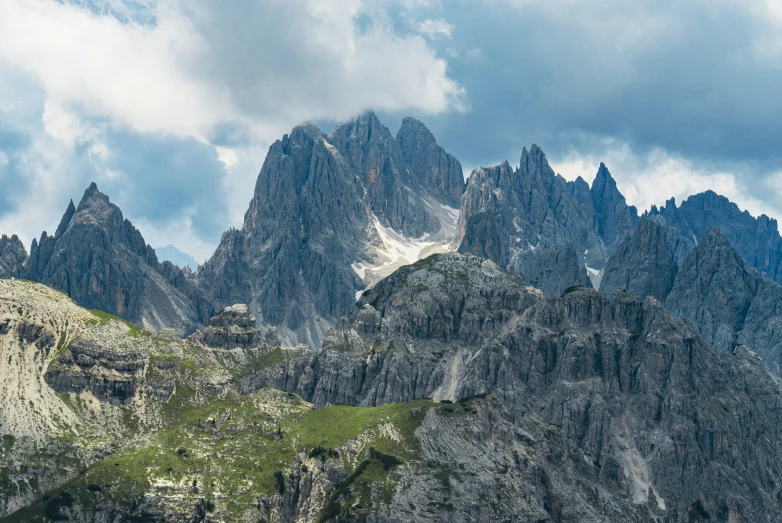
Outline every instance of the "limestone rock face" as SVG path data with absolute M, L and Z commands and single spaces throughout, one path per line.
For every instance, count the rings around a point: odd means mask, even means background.
M 262 325 L 281 326 L 281 334 L 293 344 L 301 341 L 313 346 L 318 346 L 330 322 L 340 316 L 355 303 L 355 292 L 364 286 L 351 267 L 354 256 L 368 241 L 366 227 L 370 220 L 362 201 L 361 187 L 345 159 L 316 127 L 309 125 L 298 127 L 271 147 L 257 181 L 255 191 L 241 231 L 233 230 L 224 233 L 216 253 L 199 271 L 198 279 L 204 289 L 220 303 L 247 303 Z
M 259 346 L 264 339 L 256 327 L 256 319 L 249 314 L 247 304 L 238 304 L 222 310 L 211 319 L 208 326 L 202 331 L 195 333 L 192 337 L 195 341 L 199 341 L 208 347 L 230 349 L 240 348 L 245 349 Z
M 782 286 L 761 275 L 745 261 L 718 228 L 712 228 L 678 266 L 674 260 L 677 250 L 684 244 L 674 227 L 668 227 L 665 219 L 657 214 L 641 221 L 633 235 L 625 240 L 607 263 L 600 288 L 601 292 L 610 293 L 618 289 L 626 289 L 641 297 L 652 295 L 674 314 L 689 319 L 705 340 L 721 353 L 730 355 L 739 344 L 760 356 L 768 369 L 777 376 L 782 375 L 782 337 L 780 327 L 782 323 Z
M 413 175 L 400 146 L 388 130 L 377 118 L 373 112 L 367 111 L 355 119 L 337 126 L 330 140 L 350 166 L 352 172 L 360 179 L 366 194 L 367 205 L 375 216 L 385 221 L 396 231 L 411 237 L 420 237 L 427 233 L 436 233 L 440 228 L 439 221 L 428 210 L 421 196 L 421 184 Z M 412 157 L 415 151 L 409 151 Z
M 596 230 L 605 244 L 609 246 L 616 246 L 626 235 L 627 231 L 633 230 L 638 221 L 637 208 L 628 206 L 623 195 L 619 191 L 616 183 L 604 163 L 601 163 L 591 189 L 591 193 L 594 209 Z
M 698 327 L 705 339 L 721 352 L 733 352 L 740 346 L 759 355 L 767 368 L 779 378 L 782 374 L 782 286 L 764 277 L 749 265 L 729 243 L 719 229 L 712 228 L 682 264 L 673 287 L 664 304 L 673 312 L 689 319 Z
M 21 241 L 17 235 L 8 236 L 4 234 L 0 237 L 0 279 L 5 278 L 5 279 L 18 276 L 27 257 L 27 253 Z
M 641 297 L 652 296 L 663 303 L 674 284 L 678 268 L 668 244 L 668 234 L 665 225 L 651 219 L 641 220 L 633 234 L 620 243 L 616 251 L 608 261 L 604 270 L 600 290 L 610 295 L 621 287 Z
M 122 352 L 106 349 L 92 342 L 77 340 L 50 364 L 45 376 L 46 383 L 58 392 L 69 393 L 79 393 L 89 390 L 97 398 L 115 405 L 131 403 L 144 376 L 145 362 L 142 354 L 130 351 Z
M 181 333 L 190 332 L 212 314 L 209 305 L 199 304 L 203 319 L 189 297 L 171 284 L 163 273 L 152 248 L 146 244 L 140 233 L 93 183 L 86 191 L 77 208 L 70 202 L 54 237 L 44 232 L 39 241 L 33 240 L 30 256 L 23 271 L 26 278 L 63 290 L 76 301 L 85 307 L 99 309 L 121 317 L 154 331 L 164 327 L 175 328 Z
M 546 250 L 526 261 L 527 265 L 522 268 L 521 272 L 527 275 L 527 283 L 535 287 L 557 295 L 561 294 L 571 287 L 576 286 L 591 288 L 592 284 L 582 260 L 577 254 L 572 243 L 560 248 L 551 248 Z
M 403 119 L 402 124 L 396 136 L 396 140 L 414 179 L 427 191 L 435 195 L 441 202 L 458 209 L 465 186 L 462 167 L 458 160 L 438 145 L 432 133 L 421 122 L 414 118 L 408 117 Z
M 715 520 L 766 520 L 782 508 L 775 493 L 782 478 L 778 413 L 782 391 L 755 355 L 741 347 L 723 357 L 686 323 L 675 318 L 651 297 L 643 301 L 622 290 L 610 297 L 588 289 L 575 289 L 558 298 L 525 287 L 519 277 L 486 260 L 458 254 L 434 256 L 398 271 L 363 295 L 356 310 L 330 333 L 323 349 L 312 354 L 302 351 L 250 377 L 241 383 L 245 391 L 267 385 L 300 394 L 317 405 L 340 403 L 371 406 L 426 397 L 455 402 L 482 394 L 496 395 L 513 419 L 532 419 L 554 428 L 581 474 L 588 474 L 620 504 L 642 505 L 672 521 L 687 521 L 692 510 L 701 510 Z M 544 511 L 562 521 L 589 517 L 589 510 L 577 501 L 578 486 L 553 490 Z M 434 422 L 429 437 L 422 440 L 427 449 L 459 444 L 458 426 Z M 543 484 L 555 485 L 557 455 L 554 451 L 537 464 L 543 471 Z M 506 440 L 498 435 L 491 441 L 525 441 L 534 447 L 531 425 Z M 467 441 L 479 439 L 477 426 Z
M 461 168 L 429 138 L 431 134 L 421 124 L 413 126 L 424 139 L 405 137 L 405 152 L 372 112 L 339 126 L 330 137 L 311 124 L 300 126 L 271 146 L 257 181 L 254 194 L 241 229 L 225 232 L 213 257 L 201 267 L 196 278 L 201 289 L 223 306 L 245 302 L 262 332 L 274 327 L 284 345 L 293 346 L 302 343 L 314 348 L 319 347 L 328 329 L 354 306 L 357 294 L 365 288 L 366 267 L 400 264 L 400 254 L 419 253 L 455 233 L 455 223 L 447 230 L 445 205 L 453 199 L 437 200 L 449 193 L 436 190 L 442 180 L 451 180 Z M 449 171 L 432 159 L 444 155 Z M 406 154 L 417 163 L 414 172 L 406 162 Z
M 608 170 L 602 165 L 591 190 L 581 178 L 571 183 L 554 173 L 541 149 L 534 143 L 529 151 L 524 148 L 518 169 L 514 171 L 506 162 L 496 167 L 476 169 L 471 175 L 463 198 L 459 223 L 462 239 L 459 251 L 489 258 L 506 268 L 519 272 L 529 282 L 535 281 L 547 293 L 560 291 L 574 285 L 583 285 L 586 266 L 596 272 L 603 268 L 606 260 L 621 239 L 632 231 L 637 221 L 637 211 L 625 202 Z M 546 270 L 552 260 L 558 263 L 568 262 L 568 270 L 558 270 L 559 274 L 568 279 L 540 278 L 540 270 Z M 566 256 L 569 244 L 577 256 L 577 265 L 572 265 L 572 256 Z
M 779 233 L 777 221 L 764 215 L 754 219 L 747 211 L 740 211 L 737 205 L 726 198 L 711 191 L 688 197 L 678 208 L 674 199 L 669 200 L 663 208 L 652 207 L 651 214 L 663 216 L 669 226 L 675 228 L 680 236 L 689 242 L 689 248 L 683 248 L 675 253 L 677 261 L 681 262 L 689 251 L 712 227 L 718 227 L 731 244 L 748 264 L 778 283 L 782 283 L 782 238 Z
M 666 300 L 666 305 L 673 313 L 689 318 L 697 325 L 706 342 L 723 351 L 731 351 L 746 318 L 751 304 L 761 285 L 761 278 L 749 268 L 719 229 L 713 228 L 701 240 L 696 248 L 687 256 L 678 272 L 674 285 Z

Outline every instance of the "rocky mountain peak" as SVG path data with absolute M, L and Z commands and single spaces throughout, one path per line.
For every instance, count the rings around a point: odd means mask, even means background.
M 366 110 L 354 118 L 338 125 L 336 127 L 330 138 L 332 142 L 339 142 L 343 143 L 350 142 L 352 146 L 367 147 L 370 143 L 377 142 L 387 143 L 393 138 L 388 128 L 383 125 L 372 110 Z
M 730 258 L 736 262 L 737 264 L 744 265 L 744 261 L 735 253 L 735 249 L 731 247 L 730 242 L 719 227 L 711 227 L 699 242 L 696 251 L 702 256 L 715 254 L 720 250 L 730 250 Z
M 0 238 L 0 279 L 5 279 L 19 276 L 21 270 L 24 263 L 27 258 L 27 253 L 23 244 L 17 235 L 8 236 L 4 234 Z
M 546 178 L 555 176 L 554 172 L 551 168 L 544 153 L 540 147 L 533 143 L 529 151 L 524 147 L 521 155 L 519 171 L 523 177 L 530 178 L 537 178 L 541 177 Z
M 652 296 L 663 303 L 674 283 L 678 268 L 668 244 L 668 230 L 664 223 L 651 219 L 642 219 L 633 233 L 622 241 L 606 264 L 599 290 L 608 294 L 623 288 L 641 297 Z
M 437 233 L 440 228 L 440 221 L 430 213 L 421 196 L 422 185 L 408 165 L 399 144 L 372 111 L 367 111 L 350 121 L 338 126 L 330 137 L 330 141 L 341 154 L 355 174 L 359 177 L 365 190 L 370 209 L 378 219 L 387 224 L 397 232 L 410 237 L 420 237 L 427 233 Z
M 375 276 L 375 269 L 389 267 L 389 272 L 406 261 L 415 261 L 423 251 L 436 252 L 456 236 L 455 211 L 447 207 L 460 197 L 463 185 L 461 167 L 455 159 L 439 147 L 430 132 L 419 122 L 409 119 L 403 123 L 398 142 L 370 110 L 337 127 L 330 137 L 311 124 L 302 124 L 271 146 L 257 180 L 255 190 L 241 230 L 225 233 L 214 256 L 200 268 L 196 281 L 221 305 L 245 302 L 263 330 L 274 327 L 285 345 L 306 344 L 314 349 L 320 346 L 326 330 L 355 306 L 357 295 Z
M 93 180 L 87 188 L 84 193 L 81 201 L 82 203 L 94 197 L 97 197 L 106 200 L 109 198 L 99 190 L 96 183 Z
M 439 200 L 454 208 L 458 208 L 465 186 L 461 164 L 451 155 L 438 145 L 433 134 L 423 123 L 412 117 L 407 117 L 403 121 L 396 138 L 408 166 L 414 179 L 427 191 L 437 196 Z
M 76 207 L 75 207 L 72 199 L 71 199 L 67 208 L 61 219 L 60 223 L 56 231 L 55 237 L 59 237 L 66 231 L 69 224 L 73 216 L 76 212 Z
M 134 251 L 146 250 L 146 245 L 137 230 L 125 220 L 119 207 L 111 202 L 108 196 L 100 191 L 94 181 L 85 191 L 75 211 L 70 203 L 63 216 L 57 230 L 64 234 L 74 223 L 99 228 L 105 231 L 108 235 L 112 236 L 116 233 L 122 235 L 127 235 L 130 243 L 134 244 Z M 145 251 L 143 256 L 148 256 Z
M 144 240 L 140 232 L 122 216 L 122 212 L 93 182 L 86 190 L 78 206 L 70 202 L 60 222 L 55 236 L 48 236 L 44 231 L 40 240 L 32 245 L 29 259 L 25 265 L 25 277 L 64 291 L 79 304 L 111 313 L 155 331 L 165 327 L 177 329 L 182 334 L 190 332 L 200 324 L 199 313 L 207 318 L 213 310 L 199 294 L 197 306 L 186 294 L 187 283 L 182 281 L 178 290 L 163 273 L 153 249 Z M 179 271 L 171 277 L 179 277 Z
M 574 285 L 589 285 L 584 276 L 587 270 L 592 274 L 597 274 L 620 239 L 633 229 L 638 218 L 635 209 L 628 206 L 614 185 L 598 197 L 583 179 L 569 182 L 554 173 L 540 147 L 534 143 L 529 150 L 523 149 L 519 169 L 508 178 L 503 164 L 495 168 L 476 170 L 470 178 L 462 202 L 460 223 L 463 236 L 460 251 L 488 257 L 502 266 L 522 274 L 526 281 L 540 285 L 545 293 L 558 293 Z M 601 175 L 607 180 L 610 175 L 605 169 Z
M 591 189 L 597 229 L 605 244 L 614 245 L 621 241 L 625 234 L 633 230 L 638 220 L 638 216 L 636 208 L 632 206 L 628 206 L 624 197 L 618 190 L 616 182 L 606 166 L 602 161 Z
M 719 228 L 713 227 L 705 235 L 694 250 L 687 255 L 678 272 L 672 289 L 666 299 L 666 307 L 676 314 L 689 318 L 697 324 L 704 338 L 717 349 L 726 352 L 732 350 L 749 310 L 751 304 L 760 287 L 762 279 L 753 269 L 749 267 Z
M 707 191 L 689 197 L 678 206 L 672 197 L 661 209 L 651 208 L 650 215 L 658 214 L 663 216 L 669 225 L 682 239 L 683 248 L 674 255 L 681 264 L 685 256 L 712 227 L 719 227 L 723 234 L 748 264 L 778 283 L 782 283 L 782 238 L 779 233 L 777 221 L 764 216 L 755 219 L 747 210 L 742 211 L 736 204 L 712 191 Z
M 293 128 L 289 134 L 284 135 L 281 141 L 283 145 L 284 151 L 289 146 L 303 145 L 325 137 L 325 134 L 315 125 L 309 122 L 306 122 Z

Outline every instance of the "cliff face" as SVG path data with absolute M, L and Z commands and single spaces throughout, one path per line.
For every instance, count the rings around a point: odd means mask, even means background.
M 504 267 L 515 271 L 547 293 L 558 293 L 574 285 L 591 285 L 586 279 L 588 269 L 596 276 L 621 240 L 633 230 L 638 220 L 636 209 L 626 204 L 607 168 L 602 163 L 591 189 L 581 178 L 571 183 L 554 173 L 541 149 L 535 145 L 528 151 L 524 148 L 518 169 L 514 170 L 505 162 L 497 167 L 479 168 L 471 175 L 463 198 L 459 223 L 462 236 L 459 251 L 489 258 Z M 540 275 L 552 272 L 552 262 L 560 268 L 553 271 L 560 277 L 554 278 Z M 569 249 L 576 253 L 576 258 L 569 254 Z M 600 278 L 593 278 L 596 285 Z
M 180 271 L 171 266 L 168 273 L 159 265 L 153 249 L 145 243 L 140 233 L 93 183 L 86 191 L 77 208 L 70 203 L 53 237 L 44 232 L 39 240 L 33 240 L 30 254 L 23 271 L 25 277 L 62 290 L 83 306 L 106 311 L 155 331 L 165 327 L 174 328 L 183 333 L 189 332 L 210 316 L 213 309 L 206 298 L 182 280 L 179 290 L 166 278 L 176 279 Z M 198 298 L 196 306 L 189 295 Z
M 226 231 L 213 257 L 199 270 L 198 283 L 223 306 L 246 302 L 263 331 L 273 327 L 287 346 L 303 343 L 313 348 L 319 347 L 327 330 L 354 306 L 357 296 L 373 278 L 373 269 L 415 261 L 419 254 L 451 240 L 455 232 L 455 218 L 448 214 L 446 204 L 462 191 L 453 183 L 462 168 L 438 146 L 424 125 L 407 121 L 400 131 L 400 145 L 371 111 L 339 126 L 330 137 L 311 125 L 299 126 L 271 147 L 257 181 L 255 191 L 241 231 Z M 437 164 L 436 171 L 426 170 Z
M 21 241 L 17 235 L 8 236 L 4 234 L 0 238 L 0 279 L 5 279 L 18 276 L 22 269 L 23 265 L 27 258 L 27 253 Z
M 465 186 L 462 167 L 458 160 L 438 145 L 432 133 L 418 120 L 409 117 L 403 119 L 402 124 L 396 136 L 396 140 L 409 168 L 413 179 L 440 201 L 453 208 L 458 208 Z
M 621 244 L 606 266 L 600 292 L 610 293 L 618 289 L 626 289 L 641 297 L 653 296 L 675 315 L 687 318 L 699 331 L 705 341 L 722 354 L 732 353 L 739 344 L 762 357 L 764 365 L 778 377 L 782 363 L 782 338 L 778 333 L 782 312 L 778 304 L 782 294 L 782 287 L 760 274 L 743 259 L 719 228 L 712 228 L 685 257 L 679 265 L 675 261 L 677 249 L 682 245 L 681 238 L 673 227 L 668 226 L 665 219 L 658 215 L 641 221 L 636 231 Z
M 641 297 L 652 296 L 663 303 L 672 288 L 679 268 L 674 259 L 668 243 L 668 231 L 664 224 L 652 219 L 646 219 L 641 221 L 636 230 L 619 245 L 616 251 L 606 264 L 599 290 L 608 294 L 623 288 Z
M 484 260 L 462 255 L 439 255 L 400 270 L 364 295 L 349 320 L 330 333 L 323 350 L 311 355 L 303 353 L 242 381 L 246 391 L 266 384 L 298 393 L 315 404 L 344 403 L 369 406 L 424 397 L 454 401 L 480 394 L 493 393 L 518 416 L 533 415 L 560 429 L 567 446 L 593 465 L 595 477 L 619 497 L 658 505 L 686 520 L 688 511 L 698 507 L 718 518 L 764 519 L 780 509 L 774 493 L 780 479 L 776 417 L 763 412 L 778 412 L 780 390 L 754 354 L 741 347 L 723 359 L 693 330 L 650 299 L 643 301 L 621 291 L 610 298 L 590 290 L 575 290 L 560 298 L 544 297 L 524 287 L 519 278 Z M 743 411 L 756 420 L 751 428 L 730 413 Z M 756 430 L 769 438 L 758 446 Z M 568 504 L 560 504 L 563 520 Z
M 782 238 L 779 233 L 777 221 L 764 215 L 754 219 L 747 211 L 740 211 L 737 205 L 726 198 L 711 191 L 691 196 L 677 207 L 675 200 L 671 199 L 660 209 L 653 207 L 650 214 L 663 216 L 670 227 L 674 228 L 677 232 L 689 245 L 680 249 L 675 253 L 677 261 L 681 262 L 689 251 L 712 227 L 718 227 L 744 260 L 751 266 L 777 283 L 782 283 Z

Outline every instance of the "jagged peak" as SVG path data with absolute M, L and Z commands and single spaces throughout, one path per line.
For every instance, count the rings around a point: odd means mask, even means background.
M 402 121 L 400 128 L 397 134 L 397 137 L 401 136 L 405 130 L 411 130 L 418 134 L 423 134 L 431 138 L 432 141 L 436 142 L 433 134 L 424 123 L 417 119 L 413 117 L 405 117 Z
M 718 248 L 732 248 L 728 239 L 718 226 L 710 228 L 697 245 L 696 249 L 702 252 L 708 252 Z
M 346 125 L 354 125 L 360 128 L 365 127 L 373 128 L 383 125 L 373 110 L 369 109 L 363 111 L 356 116 L 348 120 L 339 126 L 338 127 Z
M 99 199 L 109 203 L 109 197 L 103 193 L 98 189 L 97 185 L 93 180 L 85 191 L 79 205 L 79 209 L 83 208 L 84 205 L 91 200 Z
M 401 126 L 421 127 L 428 130 L 423 122 L 414 117 L 409 116 L 403 118 Z
M 523 175 L 534 174 L 546 174 L 554 178 L 554 173 L 548 162 L 545 154 L 539 146 L 533 143 L 528 151 L 526 147 L 523 148 L 521 157 L 519 170 Z
M 55 237 L 59 237 L 66 231 L 69 224 L 73 216 L 76 212 L 76 207 L 75 207 L 72 199 L 71 199 L 67 208 L 55 233 Z M 93 181 L 93 184 L 89 187 L 91 188 L 95 185 Z M 95 190 L 97 190 L 97 186 L 95 186 Z
M 357 121 L 363 121 L 375 123 L 375 122 L 380 123 L 380 122 L 374 111 L 371 109 L 366 109 L 360 113 L 355 119 Z
M 389 141 L 395 141 L 387 127 L 385 127 L 372 110 L 366 110 L 353 118 L 336 126 L 335 131 L 329 136 L 329 141 L 334 142 L 335 139 L 345 139 L 349 137 L 357 138 L 363 142 L 369 142 L 379 133 L 380 137 L 385 135 Z
M 602 192 L 605 190 L 605 187 L 611 187 L 612 189 L 616 189 L 617 185 L 615 180 L 611 174 L 609 170 L 603 162 L 601 162 L 597 173 L 592 185 L 592 189 Z
M 579 176 L 578 176 L 576 180 L 574 180 L 573 184 L 580 186 L 584 186 L 589 187 L 588 183 L 583 177 Z
M 309 142 L 316 141 L 321 138 L 326 138 L 326 135 L 315 125 L 309 122 L 303 122 L 293 128 L 289 134 L 284 135 L 280 143 L 285 147 L 288 143 L 298 144 L 305 142 Z
M 7 234 L 3 233 L 1 239 L 0 237 L 0 241 L 16 243 L 21 243 L 21 241 L 18 236 L 17 234 L 13 234 L 9 237 Z

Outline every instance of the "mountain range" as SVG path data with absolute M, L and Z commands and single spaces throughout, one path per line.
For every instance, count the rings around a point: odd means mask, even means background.
M 173 245 L 169 244 L 163 247 L 156 247 L 154 250 L 159 260 L 168 261 L 179 267 L 193 271 L 198 268 L 198 262 L 190 255 L 183 252 Z
M 269 147 L 241 228 L 226 230 L 214 254 L 195 271 L 163 261 L 106 195 L 91 183 L 77 205 L 71 201 L 53 235 L 44 232 L 27 253 L 17 235 L 0 237 L 0 394 L 0 434 L 4 437 L 0 513 L 13 521 L 405 521 L 775 521 L 782 508 L 782 428 L 775 413 L 782 407 L 782 242 L 776 220 L 743 212 L 726 198 L 709 191 L 641 213 L 626 202 L 608 168 L 601 163 L 591 184 L 556 174 L 537 144 L 522 150 L 519 166 L 478 167 L 466 181 L 460 164 L 418 119 L 405 118 L 395 137 L 370 110 L 326 133 L 311 124 L 300 125 Z

